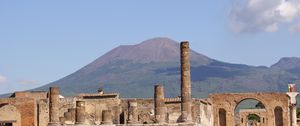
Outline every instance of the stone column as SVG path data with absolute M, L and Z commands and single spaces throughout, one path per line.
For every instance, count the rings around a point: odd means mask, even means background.
M 76 119 L 75 124 L 85 124 L 85 101 L 76 101 Z
M 289 96 L 290 100 L 289 102 L 291 115 L 290 118 L 291 116 L 291 123 L 292 125 L 290 126 L 298 126 L 297 123 L 297 103 L 296 98 L 299 93 L 298 93 L 296 89 L 296 85 L 294 84 L 289 84 L 288 86 L 288 90 L 287 95 Z
M 138 122 L 138 105 L 136 101 L 130 101 L 129 104 L 128 119 L 128 123 L 131 124 L 137 124 Z
M 110 110 L 103 110 L 102 113 L 102 124 L 106 125 L 110 125 L 113 124 L 113 120 L 112 111 Z
M 190 70 L 190 55 L 189 42 L 185 41 L 187 42 L 181 42 L 180 46 L 181 52 L 181 121 L 184 122 L 189 122 L 192 120 L 191 113 L 191 105 L 192 101 L 191 94 L 191 87 Z
M 154 88 L 155 92 L 154 95 L 155 115 L 156 123 L 165 123 L 165 108 L 164 93 L 164 89 L 162 85 L 155 85 L 155 90 Z
M 59 87 L 50 87 L 49 98 L 49 121 L 48 126 L 55 126 L 59 125 L 60 122 L 59 117 L 59 108 L 60 103 L 59 94 L 60 94 Z
M 292 126 L 298 126 L 297 123 L 297 105 L 292 105 L 290 106 L 291 112 L 291 122 L 292 120 L 291 124 L 292 122 Z

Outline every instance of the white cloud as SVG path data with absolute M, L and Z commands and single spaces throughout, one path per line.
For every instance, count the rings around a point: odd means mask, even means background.
M 38 84 L 38 81 L 34 80 L 20 80 L 16 83 L 26 85 L 34 85 Z
M 230 17 L 230 22 L 231 26 L 235 32 L 240 33 L 244 33 L 263 32 L 261 31 L 268 32 L 275 32 L 279 29 L 279 25 L 284 23 L 287 24 L 293 23 L 298 18 L 300 18 L 300 0 L 246 0 L 244 3 L 240 1 L 236 1 L 235 5 L 231 8 L 229 19 Z
M 7 80 L 6 77 L 5 77 L 2 75 L 0 75 L 0 84 L 4 84 Z

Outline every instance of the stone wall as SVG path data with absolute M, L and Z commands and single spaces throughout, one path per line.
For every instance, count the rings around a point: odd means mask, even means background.
M 275 125 L 275 112 L 274 112 L 276 107 L 280 107 L 282 111 L 282 115 L 281 117 L 283 126 L 288 126 L 290 122 L 289 109 L 289 99 L 287 95 L 283 93 L 228 93 L 224 94 L 213 94 L 208 97 L 212 100 L 212 101 L 214 121 L 214 126 L 221 126 L 224 122 L 227 126 L 235 125 L 234 113 L 237 105 L 242 101 L 248 99 L 253 99 L 257 100 L 261 102 L 265 105 L 266 113 L 267 113 L 266 117 L 266 125 L 271 126 Z M 225 118 L 223 117 L 221 118 L 222 115 L 219 115 L 220 111 L 221 110 L 225 110 Z M 225 119 L 226 120 L 222 123 L 221 119 Z
M 21 116 L 21 120 L 16 120 L 18 123 L 19 121 L 21 122 L 21 126 L 36 126 L 36 121 L 35 104 L 35 100 L 31 98 L 6 98 L 4 99 L 0 99 L 0 106 L 4 106 L 3 107 L 6 105 L 14 106 L 18 112 L 19 112 Z

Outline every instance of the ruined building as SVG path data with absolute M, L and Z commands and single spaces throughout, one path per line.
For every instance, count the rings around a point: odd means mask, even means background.
M 295 85 L 291 84 L 287 93 L 280 93 L 276 92 L 270 93 L 234 93 L 212 94 L 206 99 L 191 98 L 190 52 L 189 42 L 181 42 L 181 93 L 180 97 L 172 98 L 165 98 L 164 93 L 164 88 L 161 84 L 154 87 L 154 95 L 153 99 L 121 99 L 117 93 L 106 94 L 101 90 L 93 94 L 82 94 L 72 97 L 66 97 L 61 96 L 59 87 L 51 87 L 49 92 L 15 92 L 11 97 L 0 99 L 0 126 L 79 126 L 102 125 L 108 126 L 113 125 L 159 125 L 198 126 L 248 126 L 252 125 L 261 126 L 297 126 L 296 107 L 296 97 L 298 94 Z M 238 104 L 247 99 L 254 99 L 263 104 L 263 108 L 249 109 L 245 109 L 235 112 Z M 258 120 L 250 120 L 249 115 L 254 115 Z

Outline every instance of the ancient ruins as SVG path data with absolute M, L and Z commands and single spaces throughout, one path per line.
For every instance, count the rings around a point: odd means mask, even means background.
M 261 92 L 255 93 L 234 93 L 210 94 L 207 99 L 192 98 L 191 93 L 190 58 L 189 42 L 181 42 L 181 97 L 171 98 L 165 98 L 164 93 L 164 88 L 161 84 L 154 87 L 154 95 L 153 99 L 124 99 L 119 97 L 119 94 L 115 93 L 106 94 L 101 90 L 93 94 L 82 94 L 72 97 L 66 97 L 60 96 L 60 87 L 51 87 L 49 92 L 38 91 L 26 92 L 15 92 L 11 97 L 0 99 L 0 126 L 92 126 L 100 125 L 111 126 L 116 125 L 120 126 L 127 125 L 145 125 L 158 126 L 162 125 L 195 126 L 297 126 L 296 105 L 296 97 L 298 93 L 294 84 L 289 84 L 287 93 L 278 93 L 280 92 L 266 93 Z M 254 99 L 258 101 L 262 104 L 260 108 L 250 109 L 241 109 L 236 112 L 238 104 L 248 99 Z M 251 119 L 256 117 L 256 121 Z

